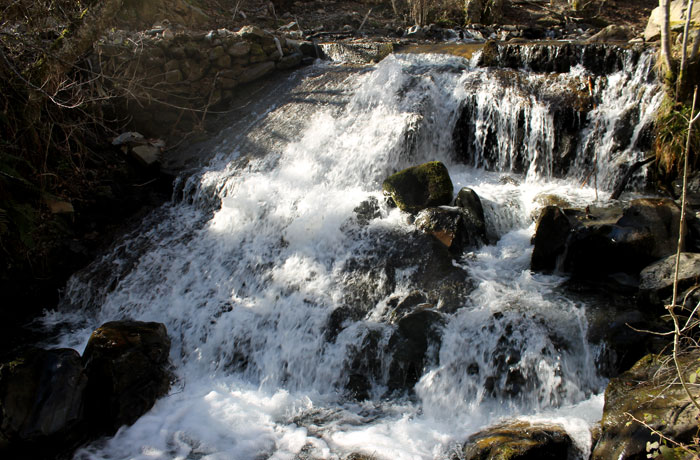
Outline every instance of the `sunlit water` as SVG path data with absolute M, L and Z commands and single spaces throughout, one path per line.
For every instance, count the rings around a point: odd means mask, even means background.
M 70 280 L 60 312 L 46 314 L 45 323 L 63 328 L 55 343 L 82 350 L 91 331 L 106 321 L 125 318 L 165 323 L 172 340 L 171 358 L 178 378 L 170 393 L 131 427 L 123 427 L 115 436 L 84 447 L 75 456 L 81 459 L 246 459 L 341 458 L 354 451 L 384 459 L 448 458 L 470 434 L 498 420 L 515 417 L 563 423 L 584 455 L 590 448 L 589 425 L 600 418 L 604 384 L 593 363 L 597 350 L 586 341 L 585 305 L 558 292 L 563 277 L 529 272 L 534 217 L 544 204 L 541 196 L 556 194 L 576 207 L 594 202 L 596 190 L 581 186 L 580 172 L 572 170 L 569 178 L 553 179 L 548 139 L 556 136 L 546 102 L 514 92 L 461 58 L 426 55 L 389 56 L 369 72 L 351 72 L 342 86 L 341 104 L 325 104 L 304 112 L 303 130 L 285 133 L 266 145 L 267 153 L 246 159 L 246 145 L 270 135 L 270 125 L 284 131 L 283 108 L 263 114 L 268 127 L 223 139 L 211 164 L 178 186 L 184 197 L 159 209 L 110 253 Z M 439 343 L 429 350 L 426 368 L 412 392 L 387 392 L 387 374 L 393 355 L 384 347 L 397 326 L 389 321 L 390 298 L 402 298 L 412 291 L 413 267 L 405 267 L 390 276 L 379 269 L 370 274 L 346 269 L 354 260 L 372 252 L 380 234 L 393 239 L 387 245 L 398 245 L 416 231 L 405 213 L 388 207 L 381 196 L 381 181 L 396 170 L 434 159 L 447 164 L 456 191 L 471 186 L 483 200 L 491 243 L 452 262 L 473 289 L 455 312 L 444 311 Z M 529 174 L 505 180 L 507 154 L 499 171 L 487 172 L 454 159 L 452 130 L 466 98 L 482 98 L 485 124 L 501 118 L 503 151 L 508 153 L 508 115 L 516 104 L 528 104 Z M 641 120 L 653 109 L 658 88 L 648 80 L 648 68 L 596 80 L 606 93 L 582 134 L 582 146 L 595 144 L 600 158 L 641 158 L 633 142 L 612 146 L 604 127 L 634 98 L 627 91 L 645 95 Z M 358 402 L 347 396 L 348 367 L 369 334 L 378 336 L 380 372 L 370 378 L 369 399 Z M 332 340 L 326 333 L 331 312 L 346 305 L 348 291 L 367 281 L 372 288 L 362 319 L 346 322 Z M 380 203 L 378 216 L 363 225 L 352 210 L 372 196 Z M 606 159 L 599 167 L 600 184 L 612 183 L 617 172 Z M 581 68 L 557 77 L 553 84 L 588 79 Z

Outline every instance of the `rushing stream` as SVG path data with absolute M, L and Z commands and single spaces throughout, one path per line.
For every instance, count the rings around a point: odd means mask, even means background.
M 621 72 L 597 77 L 579 65 L 560 75 L 480 68 L 461 58 L 426 54 L 392 55 L 370 69 L 319 64 L 305 73 L 284 103 L 274 102 L 245 126 L 221 133 L 212 159 L 203 169 L 179 180 L 175 199 L 151 215 L 109 253 L 69 281 L 59 313 L 46 314 L 45 323 L 61 331 L 55 343 L 82 350 L 91 331 L 104 322 L 124 318 L 164 322 L 172 339 L 171 359 L 178 378 L 171 391 L 131 427 L 123 427 L 114 437 L 85 446 L 75 456 L 81 459 L 245 459 L 342 458 L 352 451 L 384 459 L 449 458 L 470 434 L 501 419 L 514 417 L 562 422 L 584 455 L 590 448 L 589 425 L 600 418 L 605 381 L 596 365 L 597 347 L 587 341 L 586 304 L 557 290 L 565 277 L 531 273 L 529 267 L 534 220 L 550 194 L 581 207 L 606 197 L 626 164 L 644 157 L 639 145 L 661 94 L 651 78 L 651 54 L 634 57 Z M 470 186 L 483 199 L 490 243 L 453 261 L 440 260 L 431 239 L 417 231 L 406 214 L 386 206 L 381 191 L 382 180 L 397 170 L 434 159 L 446 163 L 456 190 Z M 397 365 L 414 339 L 398 334 L 397 305 L 417 294 L 437 318 L 426 337 L 421 369 L 414 375 Z M 568 137 L 566 171 L 557 157 L 564 152 L 553 94 L 569 91 L 589 92 L 589 79 L 596 89 L 596 103 L 585 119 L 573 120 L 579 129 Z M 464 122 L 469 113 L 468 145 L 455 148 L 455 124 Z M 594 188 L 591 154 L 597 157 Z M 364 201 L 370 215 L 356 211 Z

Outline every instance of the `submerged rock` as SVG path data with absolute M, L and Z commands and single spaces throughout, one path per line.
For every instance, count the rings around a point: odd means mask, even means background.
M 436 354 L 440 339 L 438 328 L 442 323 L 442 315 L 427 305 L 419 305 L 413 311 L 401 318 L 397 323 L 397 329 L 391 337 L 388 344 L 388 349 L 391 356 L 388 385 L 390 391 L 397 390 L 409 390 L 415 385 L 423 374 L 426 364 L 436 358 L 427 355 L 431 348 Z
M 630 370 L 611 380 L 605 392 L 605 403 L 602 421 L 602 433 L 593 450 L 592 459 L 597 460 L 619 459 L 619 460 L 647 458 L 647 441 L 652 443 L 660 439 L 640 423 L 633 421 L 632 417 L 644 422 L 654 429 L 678 442 L 690 442 L 697 432 L 697 411 L 682 388 L 677 382 L 677 374 L 670 357 L 662 357 L 655 355 L 648 355 L 635 364 Z M 687 375 L 697 372 L 700 355 L 697 351 L 681 357 L 682 374 Z M 691 391 L 696 399 L 700 393 L 695 385 L 690 385 Z
M 168 368 L 168 358 L 170 347 L 170 341 L 165 327 L 162 323 L 130 321 L 117 321 L 106 323 L 92 333 L 83 356 L 88 382 L 86 390 L 86 400 L 89 408 L 88 415 L 92 429 L 98 432 L 113 433 L 124 424 L 132 424 L 153 406 L 157 398 L 166 394 L 170 387 L 171 374 Z
M 80 356 L 75 350 L 67 349 L 44 350 L 40 349 L 31 349 L 10 362 L 0 365 L 0 453 L 7 458 L 23 458 L 51 456 L 73 447 L 83 439 L 78 428 L 83 421 L 84 409 L 83 392 L 87 383 Z
M 383 182 L 383 191 L 392 198 L 394 202 L 401 210 L 415 214 L 425 208 L 450 204 L 453 196 L 453 185 L 446 167 L 440 161 L 435 161 L 408 168 L 392 175 Z
M 572 448 L 572 442 L 567 433 L 562 427 L 557 425 L 537 424 L 516 421 L 492 427 L 475 434 L 470 437 L 465 444 L 463 450 L 464 460 L 566 460 L 569 456 L 569 452 Z

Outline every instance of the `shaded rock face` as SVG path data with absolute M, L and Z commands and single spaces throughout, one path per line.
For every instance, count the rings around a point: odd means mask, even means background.
M 461 189 L 455 200 L 455 207 L 428 208 L 421 211 L 414 222 L 417 228 L 433 236 L 447 248 L 451 254 L 458 256 L 465 250 L 479 247 L 487 242 L 485 221 L 483 208 L 479 197 L 473 190 L 465 187 Z
M 533 239 L 534 245 L 532 270 L 544 270 L 554 268 L 557 258 L 562 257 L 561 269 L 581 278 L 594 279 L 619 272 L 637 275 L 649 263 L 675 252 L 679 231 L 680 207 L 670 199 L 637 199 L 622 211 L 616 208 L 591 209 L 587 212 L 545 208 L 538 222 L 536 234 Z
M 385 194 L 389 195 L 401 210 L 412 213 L 416 213 L 428 207 L 447 205 L 451 203 L 453 195 L 453 186 L 446 167 L 440 162 L 436 161 L 408 168 L 394 174 L 385 180 L 382 186 Z
M 92 333 L 83 356 L 88 382 L 86 390 L 86 401 L 89 407 L 88 416 L 95 431 L 113 434 L 123 424 L 131 424 L 152 407 L 156 400 L 169 391 L 171 375 L 167 368 L 170 342 L 165 326 L 160 323 L 148 323 L 133 321 L 118 321 L 106 323 Z
M 572 447 L 572 442 L 565 430 L 561 427 L 556 425 L 532 424 L 525 422 L 514 422 L 492 427 L 473 435 L 468 439 L 463 448 L 463 459 L 468 460 L 566 460 Z
M 592 460 L 618 459 L 622 460 L 647 458 L 646 443 L 658 441 L 658 436 L 652 434 L 649 429 L 636 422 L 628 423 L 632 419 L 626 413 L 646 422 L 651 427 L 678 442 L 689 442 L 697 431 L 697 423 L 695 419 L 698 413 L 680 385 L 670 385 L 677 378 L 675 368 L 670 365 L 670 357 L 659 357 L 655 355 L 648 355 L 633 366 L 629 371 L 610 381 L 605 393 L 605 403 L 602 421 L 602 433 L 593 450 Z M 699 354 L 695 353 L 680 357 L 682 372 L 686 375 L 697 370 Z M 699 393 L 696 387 L 691 385 L 691 391 L 697 399 Z
M 546 206 L 542 211 L 537 221 L 536 226 L 535 234 L 532 241 L 534 247 L 531 260 L 531 269 L 535 271 L 554 270 L 557 266 L 557 260 L 564 252 L 569 236 L 573 229 L 572 223 L 565 211 L 557 206 Z
M 388 347 L 392 360 L 389 369 L 389 377 L 388 384 L 389 390 L 401 390 L 413 388 L 423 374 L 424 368 L 428 363 L 436 361 L 440 340 L 439 327 L 442 323 L 442 315 L 425 304 L 416 308 L 397 322 L 397 328 L 389 340 Z
M 348 259 L 343 268 L 343 281 L 345 290 L 344 307 L 355 312 L 350 317 L 361 317 L 384 299 L 392 295 L 400 284 L 407 283 L 411 290 L 419 290 L 426 294 L 427 302 L 434 305 L 441 311 L 448 313 L 453 312 L 464 304 L 464 300 L 473 287 L 466 271 L 454 265 L 452 256 L 444 245 L 431 236 L 420 231 L 403 232 L 375 227 L 369 227 L 363 230 L 367 235 L 369 243 L 357 249 L 354 256 Z
M 369 392 L 373 381 L 387 387 L 389 393 L 411 391 L 422 375 L 426 366 L 436 362 L 441 338 L 440 328 L 444 323 L 442 314 L 434 309 L 433 305 L 426 302 L 427 298 L 421 291 L 414 291 L 401 300 L 395 299 L 390 303 L 397 306 L 389 313 L 387 320 L 397 326 L 392 330 L 372 329 L 368 331 L 355 351 L 348 367 L 348 378 L 346 389 L 350 396 L 358 400 L 369 399 Z M 384 375 L 384 368 L 388 369 L 388 374 Z
M 676 255 L 671 255 L 663 259 L 657 261 L 643 269 L 640 274 L 640 300 L 645 306 L 661 308 L 664 304 L 671 304 L 675 269 Z M 677 303 L 681 304 L 685 295 L 684 291 L 696 285 L 700 280 L 700 253 L 681 253 L 679 261 L 678 286 L 678 294 Z
M 67 349 L 46 350 L 32 349 L 22 354 L 13 361 L 0 365 L 0 454 L 13 458 L 20 453 L 22 458 L 49 456 L 71 448 L 83 440 L 76 429 L 82 423 L 84 406 L 83 394 L 87 381 L 79 355 L 75 350 Z

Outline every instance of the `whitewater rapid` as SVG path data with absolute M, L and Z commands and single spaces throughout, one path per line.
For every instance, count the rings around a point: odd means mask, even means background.
M 302 100 L 301 122 L 286 126 L 284 121 L 297 107 L 272 107 L 243 133 L 223 136 L 209 165 L 178 183 L 178 197 L 147 218 L 141 227 L 115 244 L 113 249 L 69 281 L 60 309 L 46 314 L 43 323 L 61 331 L 52 344 L 83 350 L 90 332 L 104 322 L 124 318 L 165 323 L 172 341 L 171 358 L 177 378 L 170 393 L 131 427 L 124 427 L 112 438 L 95 442 L 77 451 L 77 459 L 246 459 L 343 458 L 352 451 L 389 459 L 449 458 L 469 435 L 497 421 L 514 417 L 563 423 L 584 455 L 590 448 L 589 426 L 600 418 L 605 381 L 595 367 L 596 347 L 587 341 L 586 305 L 556 289 L 566 278 L 529 272 L 534 219 L 552 194 L 577 207 L 606 196 L 619 168 L 605 166 L 644 156 L 636 147 L 636 131 L 625 145 L 607 135 L 614 118 L 642 93 L 644 102 L 635 117 L 643 124 L 658 102 L 658 89 L 643 71 L 623 71 L 595 82 L 605 90 L 581 134 L 581 155 L 594 146 L 600 158 L 598 190 L 582 183 L 579 171 L 558 179 L 551 176 L 553 157 L 547 145 L 555 135 L 546 102 L 498 85 L 488 72 L 460 58 L 434 55 L 392 55 L 371 69 L 352 71 L 335 88 L 339 102 L 312 106 Z M 384 203 L 380 184 L 389 174 L 409 166 L 438 159 L 447 165 L 456 193 L 463 187 L 473 188 L 483 201 L 491 243 L 452 262 L 472 287 L 456 311 L 443 311 L 439 344 L 432 344 L 421 376 L 412 391 L 388 392 L 387 374 L 393 357 L 386 346 L 397 326 L 389 320 L 390 303 L 411 293 L 415 267 L 402 267 L 394 272 L 348 270 L 358 260 L 377 250 L 377 241 L 391 237 L 395 246 L 416 232 L 407 214 Z M 491 172 L 455 159 L 453 129 L 466 99 L 480 100 L 485 123 L 501 117 L 503 151 L 509 153 L 507 112 L 524 103 L 532 120 L 527 134 L 530 163 L 523 175 L 509 173 L 506 154 Z M 356 401 L 347 394 L 348 369 L 369 336 L 376 337 L 379 371 L 369 379 L 368 399 Z M 326 334 L 332 312 L 347 305 L 349 292 L 361 285 L 369 289 L 361 318 L 345 322 L 332 340 Z M 374 198 L 379 205 L 375 216 L 365 224 L 356 217 L 357 205 Z M 584 85 L 589 76 L 580 67 L 554 81 Z

